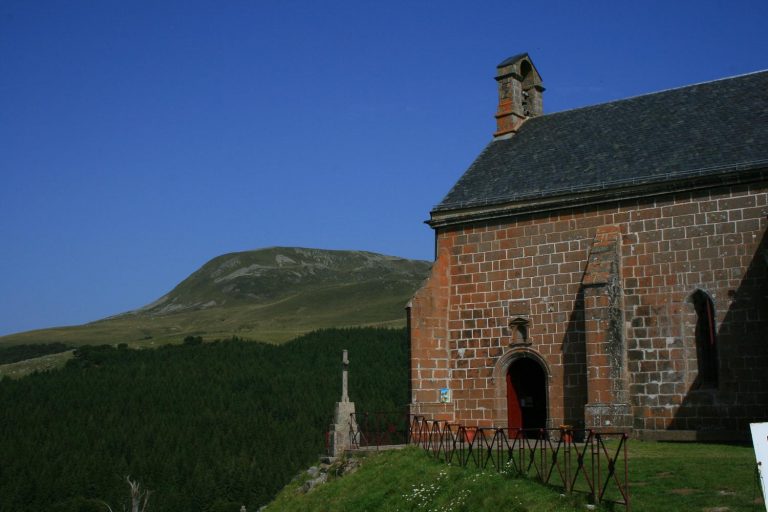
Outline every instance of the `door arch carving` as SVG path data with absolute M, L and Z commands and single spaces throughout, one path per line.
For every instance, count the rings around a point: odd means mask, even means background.
M 496 391 L 495 410 L 496 425 L 501 426 L 524 428 L 545 428 L 549 426 L 550 411 L 549 402 L 549 383 L 551 379 L 551 372 L 549 366 L 542 356 L 532 349 L 522 347 L 508 352 L 501 357 L 494 368 L 494 383 Z

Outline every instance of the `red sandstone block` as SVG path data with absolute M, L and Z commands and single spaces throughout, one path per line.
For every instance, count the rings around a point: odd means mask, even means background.
M 486 276 L 489 281 L 495 281 L 502 280 L 506 279 L 507 275 L 506 271 L 495 271 L 493 272 L 489 272 Z
M 699 208 L 698 203 L 694 202 L 689 202 L 687 203 L 679 204 L 662 208 L 662 217 L 676 217 L 690 214 L 694 214 L 699 212 Z
M 549 221 L 551 222 L 545 222 L 539 225 L 540 229 L 539 230 L 539 234 L 546 234 L 554 232 L 556 230 L 553 222 Z
M 699 210 L 702 212 L 709 212 L 717 210 L 717 200 L 699 200 Z
M 674 217 L 673 222 L 673 227 L 682 227 L 691 226 L 695 224 L 695 218 L 693 214 L 683 215 Z
M 718 208 L 721 210 L 727 210 L 747 208 L 755 206 L 755 196 L 744 195 L 744 196 L 728 198 L 729 199 L 723 199 L 718 201 Z
M 539 275 L 553 275 L 559 272 L 559 264 L 551 264 L 547 265 L 542 265 L 538 267 L 539 271 Z
M 423 383 L 419 390 L 418 388 L 415 392 L 417 402 L 430 402 L 437 401 L 435 395 L 436 389 L 428 389 L 424 388 Z
M 629 233 L 635 234 L 642 233 L 646 231 L 646 226 L 645 221 L 636 221 L 627 223 L 627 229 Z
M 493 231 L 490 230 L 483 233 L 482 233 L 481 237 L 481 241 L 484 242 L 491 242 L 496 240 L 497 238 L 497 233 L 494 229 Z
M 605 219 L 601 216 L 594 216 L 592 217 L 584 217 L 576 219 L 575 224 L 575 229 L 581 229 L 594 228 L 600 226 L 605 223 Z
M 539 225 L 528 225 L 524 228 L 524 232 L 525 236 L 529 236 L 538 235 L 539 233 Z
M 463 265 L 473 263 L 473 254 L 465 254 L 458 256 L 458 263 Z
M 530 288 L 528 288 L 523 290 L 523 297 L 528 299 L 540 297 L 540 293 L 538 289 Z
M 481 242 L 481 234 L 477 232 L 476 233 L 476 228 L 472 228 L 468 235 L 467 236 L 467 242 L 470 243 L 477 243 Z
M 559 265 L 558 271 L 561 273 L 579 273 L 583 272 L 582 268 L 583 262 L 581 261 L 571 261 Z
M 466 244 L 462 246 L 460 246 L 461 250 L 459 254 L 465 254 L 463 255 L 472 254 L 478 252 L 478 244 L 476 243 L 472 243 L 470 244 Z
M 762 204 L 755 207 L 745 208 L 742 212 L 742 219 L 764 219 L 768 214 L 768 208 L 765 204 L 765 199 L 768 195 L 762 197 Z
M 630 219 L 630 212 L 622 212 L 624 211 L 613 214 L 611 220 L 610 218 L 610 223 L 615 224 L 623 224 L 623 228 L 622 226 L 623 232 L 626 227 L 626 224 Z
M 659 272 L 658 264 L 667 263 L 671 263 L 675 261 L 675 253 L 671 252 L 659 252 L 654 254 L 653 260 L 656 265 L 656 267 L 653 273 L 655 274 Z
M 740 221 L 736 223 L 736 230 L 741 233 L 748 232 L 756 232 L 760 231 L 760 218 L 748 218 L 750 219 Z
M 664 241 L 665 240 L 673 240 L 683 238 L 686 236 L 686 230 L 682 227 L 677 227 L 673 228 L 669 228 L 662 231 Z
M 483 282 L 485 283 L 478 283 L 476 292 L 481 293 L 487 293 L 491 291 L 491 284 L 487 282 Z M 493 300 L 488 298 L 489 297 L 487 295 L 485 300 Z
M 715 235 L 722 235 L 736 232 L 736 222 L 729 222 L 727 223 L 723 223 L 715 225 Z M 709 241 L 707 238 L 707 242 Z
M 638 220 L 653 219 L 661 216 L 661 208 L 644 208 L 646 209 L 641 209 L 630 212 L 630 217 L 632 221 Z
M 477 407 L 488 409 L 493 409 L 494 407 L 494 401 L 491 399 L 479 399 L 481 400 L 477 400 Z
M 654 231 L 642 231 L 637 234 L 638 243 L 645 244 L 652 242 L 657 242 L 661 240 L 662 234 L 660 230 Z
M 504 239 L 500 241 L 499 245 L 499 249 L 503 250 L 507 250 L 514 249 L 518 247 L 518 244 L 517 239 Z

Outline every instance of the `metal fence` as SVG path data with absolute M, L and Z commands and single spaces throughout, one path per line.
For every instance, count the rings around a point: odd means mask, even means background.
M 515 476 L 529 476 L 545 484 L 554 486 L 566 493 L 585 493 L 592 503 L 611 503 L 624 506 L 630 511 L 629 474 L 627 452 L 628 434 L 624 432 L 599 432 L 587 429 L 534 429 L 479 427 L 471 427 L 443 421 L 434 421 L 421 416 L 411 416 L 408 440 L 409 444 L 417 445 L 444 462 L 464 466 L 473 466 L 480 469 L 491 469 Z
M 350 434 L 350 440 L 352 448 L 361 448 L 378 449 L 385 446 L 408 444 L 410 436 L 411 416 L 406 412 L 371 412 L 351 414 L 351 423 L 357 427 Z
M 527 476 L 559 489 L 565 493 L 584 493 L 592 503 L 610 503 L 623 506 L 630 512 L 630 489 L 628 459 L 628 434 L 624 432 L 608 432 L 585 429 L 532 429 L 465 426 L 461 424 L 432 420 L 425 417 L 401 412 L 376 412 L 372 413 L 356 413 L 351 416 L 350 444 L 353 449 L 378 449 L 394 445 L 416 445 L 444 462 L 465 467 L 469 466 L 481 469 L 490 469 L 513 476 Z

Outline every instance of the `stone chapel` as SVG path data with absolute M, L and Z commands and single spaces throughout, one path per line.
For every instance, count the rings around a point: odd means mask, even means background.
M 435 231 L 436 258 L 431 275 L 408 305 L 411 352 L 411 412 L 432 419 L 486 427 L 556 428 L 561 425 L 631 431 L 637 437 L 661 439 L 739 439 L 748 436 L 749 423 L 768 419 L 768 70 L 551 114 L 543 114 L 543 80 L 528 54 L 519 54 L 497 65 L 498 105 L 494 138 L 432 212 L 428 223 Z

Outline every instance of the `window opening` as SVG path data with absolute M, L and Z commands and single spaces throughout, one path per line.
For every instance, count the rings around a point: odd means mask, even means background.
M 692 299 L 697 316 L 695 335 L 698 371 L 697 388 L 709 388 L 718 386 L 718 365 L 717 342 L 715 323 L 714 305 L 710 297 L 704 291 L 698 290 L 693 294 Z

